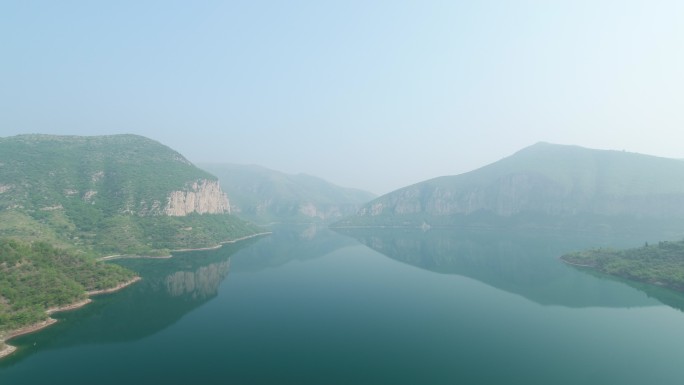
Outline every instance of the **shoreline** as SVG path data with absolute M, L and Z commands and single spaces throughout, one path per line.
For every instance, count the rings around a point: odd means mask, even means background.
M 574 266 L 591 268 L 595 268 L 594 267 L 593 265 L 582 264 L 573 262 L 566 260 L 562 257 L 559 257 L 560 260 L 566 264 Z
M 0 343 L 5 345 L 4 349 L 0 350 L 0 359 L 8 356 L 15 352 L 17 348 L 7 343 L 10 340 L 19 336 L 36 332 L 58 322 L 55 318 L 48 317 L 47 319 L 21 328 L 9 331 L 6 335 L 0 338 Z M 123 289 L 141 280 L 141 277 L 137 276 L 130 280 L 122 283 L 112 288 L 106 289 L 87 291 L 86 294 L 88 298 L 63 306 L 49 308 L 44 312 L 49 316 L 55 313 L 75 310 L 84 306 L 92 302 L 91 296 L 112 293 Z
M 174 253 L 182 252 L 215 250 L 221 248 L 225 244 L 229 244 L 236 243 L 240 241 L 264 235 L 272 234 L 272 232 L 263 232 L 249 235 L 231 240 L 221 242 L 218 244 L 213 246 L 197 248 L 189 248 L 169 250 Z M 173 255 L 157 256 L 131 255 L 112 255 L 103 257 L 96 258 L 97 261 L 107 261 L 121 259 L 168 259 L 173 257 Z
M 111 288 L 96 290 L 88 291 L 87 294 L 89 297 L 94 296 L 116 292 L 125 288 L 143 279 L 139 276 L 135 276 L 135 277 L 128 281 L 119 284 Z
M 9 356 L 18 349 L 6 342 L 18 336 L 32 333 L 43 329 L 57 322 L 54 318 L 48 317 L 47 319 L 25 327 L 9 331 L 5 336 L 0 337 L 0 347 L 4 344 L 4 348 L 0 352 L 0 359 Z M 117 285 L 111 288 L 105 289 L 86 291 L 87 299 L 63 306 L 50 308 L 45 311 L 48 316 L 58 312 L 74 310 L 82 307 L 92 302 L 90 297 L 100 295 L 116 292 L 125 288 L 141 280 L 141 277 L 137 276 L 130 280 Z M 244 240 L 264 235 L 272 234 L 272 232 L 262 232 L 222 242 L 212 247 L 171 250 L 173 252 L 197 251 L 218 249 L 225 244 L 231 244 Z M 97 261 L 106 261 L 120 259 L 136 258 L 157 259 L 165 259 L 172 258 L 172 255 L 164 256 L 114 255 L 96 258 Z
M 172 255 L 155 256 L 133 255 L 112 255 L 108 256 L 100 257 L 96 258 L 96 261 L 107 261 L 121 259 L 134 259 L 138 258 L 143 259 L 167 259 L 172 257 Z
M 262 233 L 257 233 L 245 236 L 231 240 L 221 242 L 217 245 L 208 247 L 199 248 L 195 248 L 177 249 L 171 250 L 171 252 L 182 252 L 197 251 L 214 250 L 220 248 L 225 244 L 231 244 L 236 243 L 240 241 L 256 237 L 264 235 L 272 234 L 272 232 L 260 232 Z

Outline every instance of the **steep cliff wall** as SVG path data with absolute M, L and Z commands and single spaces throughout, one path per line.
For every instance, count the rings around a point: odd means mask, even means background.
M 193 212 L 201 214 L 221 214 L 230 213 L 230 206 L 228 198 L 226 194 L 222 192 L 218 181 L 204 180 L 198 180 L 190 185 L 184 190 L 171 192 L 167 199 L 167 203 L 164 209 L 165 214 L 171 216 L 185 216 Z

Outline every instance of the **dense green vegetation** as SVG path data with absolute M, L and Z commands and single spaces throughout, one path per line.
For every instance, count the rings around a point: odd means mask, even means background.
M 155 200 L 163 203 L 169 191 L 182 189 L 187 181 L 216 178 L 194 166 L 180 154 L 152 140 L 134 135 L 91 136 L 22 135 L 0 139 L 0 183 L 10 192 L 0 195 L 0 208 L 18 204 L 28 210 L 40 210 L 60 204 L 87 211 L 86 205 L 77 204 L 82 201 L 96 207 L 96 211 L 106 215 L 119 212 L 124 208 L 138 212 L 142 210 L 152 210 L 151 205 Z M 88 196 L 88 191 L 97 191 L 94 195 Z
M 44 242 L 26 243 L 10 239 L 0 239 L 0 336 L 7 331 L 43 320 L 47 317 L 46 309 L 67 305 L 86 298 L 86 292 L 114 287 L 133 278 L 134 274 L 130 271 L 116 265 L 102 263 L 84 255 L 78 255 L 52 246 Z
M 163 211 L 171 191 L 182 191 L 198 180 L 216 181 L 216 177 L 194 166 L 179 153 L 150 139 L 133 135 L 98 136 L 89 137 L 39 135 L 23 135 L 0 139 L 0 235 L 31 241 L 45 241 L 57 246 L 101 254 L 165 254 L 171 249 L 204 247 L 258 232 L 256 227 L 231 215 L 192 215 L 185 217 L 167 217 Z
M 34 135 L 0 138 L 0 346 L 5 332 L 46 319 L 46 309 L 70 304 L 86 298 L 88 291 L 110 288 L 131 279 L 134 273 L 119 266 L 96 262 L 94 257 L 113 254 L 168 255 L 171 250 L 208 247 L 259 232 L 259 227 L 215 209 L 216 214 L 198 214 L 184 207 L 181 216 L 167 216 L 165 210 L 173 191 L 186 191 L 199 181 L 216 181 L 216 177 L 194 166 L 180 154 L 154 141 L 134 135 L 124 135 L 89 137 Z M 221 194 L 214 189 L 205 197 L 220 202 Z
M 595 249 L 567 254 L 562 256 L 562 260 L 574 265 L 591 268 L 604 273 L 627 279 L 666 287 L 684 292 L 684 240 L 675 242 L 660 242 L 656 244 L 645 243 L 642 247 L 624 250 L 602 249 Z
M 334 220 L 354 213 L 363 204 L 375 198 L 374 194 L 360 190 L 338 186 L 316 177 L 303 174 L 292 175 L 253 165 L 219 164 L 203 164 L 199 166 L 218 176 L 222 183 L 222 187 L 228 194 L 235 214 L 247 220 L 262 224 L 279 223 L 308 223 Z

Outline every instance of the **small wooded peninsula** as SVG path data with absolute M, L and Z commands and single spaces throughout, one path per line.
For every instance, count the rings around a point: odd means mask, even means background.
M 230 202 L 215 176 L 195 166 L 179 153 L 151 139 L 134 135 L 87 136 L 22 135 L 0 139 L 0 352 L 12 352 L 3 341 L 19 333 L 46 326 L 51 322 L 48 315 L 52 312 L 87 304 L 88 296 L 121 288 L 135 281 L 135 273 L 117 266 L 97 261 L 98 257 L 117 255 L 168 256 L 172 250 L 218 247 L 223 243 L 237 240 L 263 232 L 259 227 L 230 214 Z
M 603 249 L 595 249 L 570 253 L 563 255 L 560 260 L 572 265 L 585 268 L 590 268 L 603 273 L 631 280 L 665 287 L 679 291 L 684 291 L 684 240 L 678 241 L 662 241 L 655 244 L 646 243 L 641 247 L 623 250 Z

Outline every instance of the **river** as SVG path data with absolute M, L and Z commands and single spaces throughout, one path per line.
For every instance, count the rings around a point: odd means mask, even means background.
M 557 259 L 562 253 L 589 247 L 627 247 L 658 241 L 658 234 L 573 234 L 535 231 L 475 230 L 452 229 L 421 231 L 393 230 L 353 230 L 337 233 L 325 228 L 276 228 L 273 234 L 206 251 L 177 253 L 171 259 L 138 259 L 114 261 L 138 272 L 144 280 L 120 292 L 95 298 L 93 303 L 81 309 L 55 315 L 59 322 L 47 329 L 11 340 L 19 352 L 0 362 L 0 384 L 339 384 L 680 384 L 684 374 L 684 294 L 622 281 L 563 264 Z

